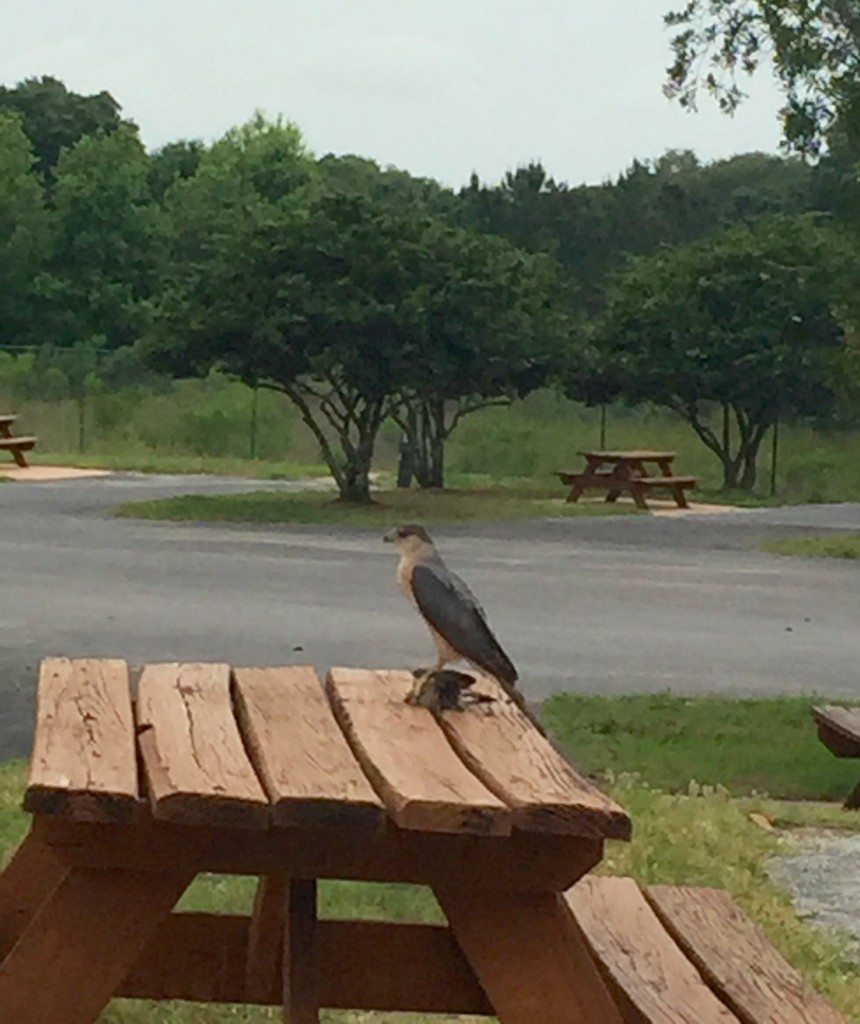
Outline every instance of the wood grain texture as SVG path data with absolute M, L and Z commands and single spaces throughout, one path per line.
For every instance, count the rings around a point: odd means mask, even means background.
M 645 895 L 663 924 L 711 987 L 744 1024 L 847 1024 L 844 1017 L 804 981 L 799 973 L 772 946 L 763 932 L 737 906 L 726 892 L 720 889 L 659 885 L 646 888 Z
M 232 709 L 229 684 L 230 670 L 226 664 L 163 664 L 146 666 L 140 677 L 136 707 L 139 747 L 146 775 L 153 817 L 185 824 L 265 829 L 269 820 L 269 802 L 244 749 Z
M 283 1003 L 285 1024 L 319 1024 L 321 974 L 318 938 L 317 903 L 317 884 L 315 880 L 302 880 L 292 879 L 288 885 L 283 957 Z
M 623 1020 L 589 952 L 580 929 L 561 895 L 552 894 L 524 894 L 436 887 L 435 892 L 457 940 L 488 997 L 501 1024 L 623 1024 Z
M 91 1024 L 99 1015 L 137 959 L 154 930 L 171 909 L 193 877 L 188 874 L 164 874 L 76 869 L 69 871 L 42 906 L 0 967 L 0 1010 L 3 1020 L 23 1024 Z
M 356 828 L 382 826 L 385 809 L 352 753 L 334 717 L 314 668 L 291 666 L 278 668 L 238 668 L 234 670 L 233 693 L 237 716 L 248 753 L 272 803 L 272 818 L 276 825 L 309 826 L 336 824 Z
M 389 1012 L 468 1014 L 491 1014 L 489 1003 L 448 927 L 375 921 L 330 919 L 317 922 L 320 963 L 320 1005 L 326 1008 Z M 116 994 L 129 998 L 282 1005 L 282 992 L 268 993 L 245 988 L 244 960 L 252 921 L 248 916 L 182 912 L 169 915 L 153 936 Z
M 592 875 L 582 879 L 564 895 L 582 930 L 589 947 L 627 1024 L 737 1024 L 737 1018 L 714 994 L 657 918 L 636 882 L 630 878 L 601 877 Z
M 441 726 L 453 748 L 468 768 L 497 796 L 512 808 L 514 825 L 522 830 L 629 839 L 631 832 L 630 819 L 618 805 L 581 777 L 537 730 L 522 711 L 507 696 L 496 681 L 481 676 L 473 690 L 494 697 L 494 703 L 477 705 L 466 710 L 442 712 L 439 717 Z
M 12 947 L 46 899 L 62 880 L 68 869 L 50 848 L 42 842 L 30 831 L 18 847 L 11 860 L 0 873 L 0 963 Z
M 810 710 L 817 725 L 819 738 L 838 758 L 860 758 L 860 708 L 851 708 L 830 705 L 826 706 L 815 706 Z
M 332 668 L 327 678 L 327 688 L 337 720 L 365 773 L 384 802 L 392 820 L 401 828 L 431 832 L 471 832 L 485 834 L 508 834 L 511 828 L 511 811 L 458 759 L 429 710 L 404 703 L 413 681 L 409 673 Z
M 138 808 L 138 785 L 133 721 L 127 665 L 119 660 L 48 658 L 41 663 L 38 684 L 35 734 L 24 806 L 30 812 L 45 815 L 64 815 L 81 821 L 100 822 L 127 822 L 133 818 Z
M 344 829 L 275 829 L 263 831 L 241 831 L 199 826 L 192 829 L 170 823 L 146 821 L 132 828 L 104 825 L 97 830 L 75 822 L 36 819 L 35 826 L 41 838 L 68 864 L 167 871 L 181 865 L 200 871 L 254 875 L 290 872 L 294 877 L 444 884 L 455 880 L 474 887 L 534 891 L 563 891 L 599 863 L 603 848 L 602 842 L 574 836 L 515 832 L 508 837 L 406 831 L 395 827 L 356 834 Z

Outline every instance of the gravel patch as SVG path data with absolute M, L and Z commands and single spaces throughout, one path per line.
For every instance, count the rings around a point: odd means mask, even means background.
M 805 831 L 791 834 L 796 846 L 794 853 L 773 860 L 767 867 L 772 878 L 791 892 L 796 907 L 801 916 L 816 925 L 839 932 L 842 938 L 848 937 L 847 953 L 854 960 L 860 963 L 860 834 L 845 835 L 822 831 Z

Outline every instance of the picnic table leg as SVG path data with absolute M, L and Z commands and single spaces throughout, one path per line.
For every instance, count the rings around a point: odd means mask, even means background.
M 317 884 L 315 880 L 300 880 L 292 879 L 289 885 L 286 902 L 286 926 L 284 930 L 283 989 L 284 999 L 284 1021 L 288 1024 L 319 1024 L 320 988 L 320 973 L 317 920 Z M 381 964 L 379 969 L 384 970 L 386 965 Z
M 686 510 L 689 506 L 683 487 L 679 485 L 672 485 L 670 488 L 677 506 Z M 669 477 L 673 476 L 673 471 L 670 459 L 658 459 L 657 461 L 662 475 Z
M 589 953 L 582 932 L 561 896 L 553 893 L 528 893 L 438 888 L 434 891 L 458 942 L 485 991 L 501 1024 L 623 1024 L 622 1018 Z
M 71 868 L 32 918 L 0 967 L 0 1005 L 5 1019 L 20 1024 L 93 1024 L 124 979 L 160 922 L 167 916 L 193 878 L 190 872 L 167 873 Z
M 282 875 L 272 875 L 259 878 L 255 897 L 249 935 L 246 969 L 246 994 L 250 1002 L 265 1001 L 270 998 L 275 1002 L 279 1001 L 283 986 L 285 920 L 289 890 L 289 877 Z
M 566 503 L 576 503 L 584 492 L 584 488 L 580 483 L 576 483 L 572 487 L 566 499 Z
M 44 843 L 39 840 L 33 833 L 29 832 L 0 876 L 0 964 L 35 915 L 39 908 L 65 876 L 67 868 Z
M 855 810 L 860 809 L 860 784 L 859 782 L 852 792 L 846 800 L 844 804 L 844 809 Z

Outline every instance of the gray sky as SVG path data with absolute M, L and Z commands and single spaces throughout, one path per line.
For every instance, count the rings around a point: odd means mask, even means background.
M 752 150 L 775 151 L 779 141 L 779 91 L 767 74 L 751 84 L 752 100 L 731 120 L 704 99 L 699 114 L 688 114 L 662 97 L 661 86 L 669 55 L 661 15 L 682 0 L 73 0 L 1 0 L 0 67 L 4 84 L 52 73 L 77 92 L 110 91 L 139 126 L 150 148 L 181 137 L 215 138 L 259 108 L 270 116 L 280 113 L 299 124 L 314 152 L 357 153 L 459 186 L 474 168 L 484 180 L 497 181 L 508 168 L 539 158 L 556 178 L 574 184 L 600 181 L 621 171 L 635 157 L 655 157 L 668 148 L 692 148 L 706 160 Z

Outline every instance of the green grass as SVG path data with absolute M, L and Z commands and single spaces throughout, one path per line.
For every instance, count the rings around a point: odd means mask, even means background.
M 590 503 L 566 504 L 558 491 L 539 489 L 487 488 L 436 492 L 409 490 L 375 492 L 373 504 L 365 506 L 340 502 L 329 492 L 306 491 L 289 493 L 266 491 L 226 495 L 190 495 L 152 501 L 127 503 L 117 508 L 117 514 L 124 517 L 186 521 L 285 523 L 363 526 L 388 526 L 407 521 L 437 522 L 467 520 L 504 520 L 552 516 L 557 517 L 635 513 L 632 507 Z
M 542 715 L 582 771 L 596 778 L 611 778 L 620 773 L 637 773 L 644 783 L 670 792 L 688 792 L 691 785 L 722 785 L 735 797 L 757 793 L 785 799 L 842 800 L 854 787 L 860 774 L 858 762 L 836 759 L 818 740 L 810 714 L 811 698 L 784 698 L 761 700 L 735 700 L 720 698 L 687 698 L 662 694 L 610 698 L 559 693 L 544 704 Z
M 790 848 L 790 841 L 775 837 L 751 822 L 749 815 L 754 809 L 776 821 L 830 826 L 843 824 L 847 816 L 836 808 L 783 804 L 770 801 L 732 801 L 724 791 L 705 791 L 696 796 L 664 794 L 628 777 L 616 781 L 612 794 L 629 810 L 634 822 L 634 839 L 630 844 L 610 843 L 600 872 L 631 875 L 644 884 L 661 883 L 715 885 L 728 889 L 751 917 L 763 926 L 773 944 L 856 1024 L 860 1024 L 860 969 L 845 959 L 840 941 L 810 928 L 794 914 L 788 896 L 771 882 L 764 866 L 771 857 Z M 325 916 L 384 917 L 406 920 L 441 920 L 438 908 L 428 890 L 415 886 L 321 882 L 321 913 Z M 277 1011 L 258 1008 L 116 1001 L 102 1015 L 100 1024 L 213 1024 L 226 1020 L 254 1024 L 282 1019 Z M 181 903 L 182 908 L 248 913 L 253 897 L 253 879 L 206 875 L 196 881 Z M 0 765 L 0 869 L 24 833 L 28 817 L 19 810 L 24 782 L 23 762 Z M 412 1015 L 328 1013 L 322 1019 L 341 1024 L 414 1024 L 447 1019 Z
M 823 535 L 807 535 L 781 538 L 763 543 L 762 549 L 775 554 L 809 557 L 821 557 L 851 559 L 860 559 L 860 534 L 832 533 Z

